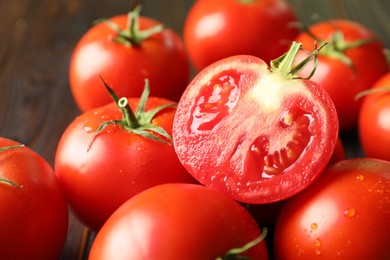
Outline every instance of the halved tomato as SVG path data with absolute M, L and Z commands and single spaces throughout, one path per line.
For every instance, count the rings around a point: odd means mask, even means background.
M 173 140 L 175 149 L 181 162 L 192 175 L 201 183 L 225 192 L 237 200 L 246 203 L 266 203 L 281 200 L 293 195 L 305 188 L 317 178 L 328 163 L 338 138 L 338 121 L 334 104 L 324 89 L 312 81 L 295 78 L 295 74 L 298 68 L 291 65 L 300 47 L 299 43 L 293 43 L 289 52 L 271 63 L 271 68 L 262 60 L 254 56 L 240 55 L 223 59 L 207 67 L 198 74 L 188 86 L 178 105 L 173 126 Z M 311 58 L 316 58 L 314 51 Z

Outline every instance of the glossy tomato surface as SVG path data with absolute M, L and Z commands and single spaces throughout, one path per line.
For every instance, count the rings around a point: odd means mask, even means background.
M 242 206 L 225 194 L 201 185 L 193 184 L 163 184 L 149 189 L 135 196 L 122 205 L 107 221 L 97 235 L 93 243 L 89 256 L 89 260 L 108 259 L 157 259 L 161 260 L 184 259 L 192 260 L 207 259 L 221 259 L 229 250 L 241 247 L 261 236 L 261 231 L 252 217 Z M 239 255 L 254 260 L 268 259 L 266 246 L 264 240 Z M 223 258 L 224 259 L 242 259 L 240 258 Z
M 282 209 L 276 224 L 274 244 L 276 259 L 286 259 L 290 260 L 301 259 L 389 259 L 390 224 L 389 220 L 390 216 L 390 162 L 386 161 L 364 158 L 341 161 L 326 169 L 324 173 L 310 186 L 296 196 L 288 200 Z
M 370 157 L 382 159 L 390 161 L 390 83 L 390 73 L 387 74 L 378 79 L 373 86 L 371 93 L 363 97 L 363 101 L 359 116 L 359 120 L 358 125 L 360 141 L 363 151 L 367 157 Z
M 0 251 L 1 259 L 57 259 L 60 255 L 64 245 L 68 230 L 68 212 L 67 203 L 63 194 L 59 183 L 51 167 L 43 158 L 26 146 L 20 147 L 20 143 L 4 138 L 0 138 Z M 19 146 L 12 149 L 5 149 L 5 147 Z
M 154 185 L 169 182 L 195 182 L 180 163 L 171 143 L 157 141 L 129 131 L 117 124 L 111 124 L 105 127 L 100 133 L 96 134 L 97 130 L 102 123 L 112 120 L 121 120 L 122 114 L 115 102 L 105 106 L 85 112 L 76 118 L 65 130 L 59 142 L 55 159 L 55 170 L 71 207 L 82 223 L 93 230 L 98 230 L 112 213 L 125 201 L 139 192 Z M 167 107 L 153 117 L 151 124 L 162 127 L 170 135 L 176 107 Z M 159 106 L 173 103 L 163 98 L 151 97 L 146 102 L 146 112 Z M 131 108 L 135 111 L 139 102 L 139 98 L 128 98 Z
M 355 100 L 355 96 L 360 92 L 371 87 L 375 81 L 389 70 L 383 45 L 373 32 L 362 24 L 349 20 L 339 20 L 333 19 L 320 22 L 314 24 L 308 28 L 309 34 L 305 32 L 302 33 L 294 40 L 302 43 L 302 48 L 306 50 L 312 50 L 315 42 L 328 42 L 328 45 L 321 50 L 318 56 L 318 64 L 315 72 L 311 79 L 327 90 L 335 105 L 338 113 L 340 129 L 341 133 L 351 130 L 357 126 L 358 115 L 361 104 L 361 100 Z M 301 76 L 307 76 L 308 72 L 312 68 L 308 65 L 302 72 Z M 368 40 L 368 42 L 352 46 L 344 50 L 345 46 Z M 332 41 L 341 35 L 341 41 L 334 45 Z M 297 60 L 303 59 L 306 55 L 303 50 Z
M 264 61 L 254 56 L 238 55 L 221 60 L 205 68 L 192 81 L 183 95 L 178 105 L 173 128 L 173 138 L 175 149 L 180 160 L 187 169 L 199 182 L 227 193 L 237 200 L 246 203 L 266 203 L 284 199 L 307 187 L 322 171 L 328 162 L 334 149 L 338 136 L 337 116 L 333 103 L 325 91 L 314 82 L 297 79 L 287 79 L 284 74 L 271 72 Z
M 209 0 L 207 1 L 196 1 L 189 11 L 185 21 L 183 35 L 188 54 L 194 66 L 198 71 L 210 64 L 220 59 L 228 57 L 233 55 L 246 54 L 257 56 L 268 62 L 272 59 L 281 55 L 287 50 L 291 42 L 298 34 L 298 28 L 292 24 L 297 21 L 296 15 L 291 7 L 286 1 L 279 0 Z
M 127 45 L 113 40 L 119 34 L 104 21 L 95 25 L 86 32 L 75 47 L 72 55 L 69 70 L 70 87 L 76 103 L 82 112 L 110 103 L 112 100 L 100 81 L 99 76 L 103 77 L 119 96 L 134 97 L 139 97 L 142 92 L 145 78 L 150 81 L 151 89 L 151 95 L 158 96 L 177 101 L 180 97 L 189 80 L 189 63 L 181 39 L 173 30 L 167 28 L 160 32 L 152 35 L 144 40 L 138 45 Z M 161 23 L 147 17 L 139 16 L 139 30 L 148 29 Z M 124 30 L 128 21 L 128 15 L 119 15 L 109 20 Z

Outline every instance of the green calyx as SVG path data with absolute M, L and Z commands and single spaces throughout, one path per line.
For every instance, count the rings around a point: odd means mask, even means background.
M 314 51 L 309 54 L 306 58 L 293 67 L 296 56 L 301 49 L 302 43 L 292 42 L 290 49 L 286 53 L 282 55 L 278 58 L 271 61 L 270 66 L 270 71 L 273 73 L 277 73 L 281 74 L 288 79 L 301 79 L 303 78 L 297 75 L 311 60 L 314 60 L 314 65 L 312 70 L 307 77 L 303 79 L 310 79 L 314 73 L 316 69 L 318 61 L 318 56 L 319 51 L 328 43 L 325 43 L 319 47 L 315 46 Z
M 359 92 L 354 98 L 356 101 L 368 95 L 369 95 L 382 92 L 390 92 L 390 86 L 384 86 L 382 87 L 372 88 Z
M 247 251 L 255 246 L 264 240 L 267 235 L 268 231 L 267 228 L 263 228 L 262 233 L 260 236 L 246 244 L 243 247 L 239 248 L 234 248 L 230 250 L 222 257 L 219 257 L 215 259 L 218 260 L 251 260 L 251 258 L 243 256 L 241 256 L 239 255 Z
M 97 21 L 97 23 L 101 22 L 105 22 L 109 26 L 115 31 L 117 32 L 117 36 L 113 38 L 113 41 L 123 44 L 127 46 L 137 46 L 141 44 L 144 40 L 157 33 L 163 31 L 164 27 L 162 24 L 157 25 L 144 30 L 139 29 L 139 19 L 141 11 L 141 6 L 137 5 L 134 10 L 128 13 L 128 18 L 126 27 L 122 30 L 118 25 L 107 19 L 102 19 Z
M 237 2 L 244 5 L 247 4 L 252 4 L 258 1 L 259 0 L 237 0 Z
M 0 178 L 0 183 L 12 186 L 18 189 L 24 188 L 23 187 L 14 182 L 1 177 Z M 24 147 L 24 146 L 22 143 L 21 145 L 17 145 L 1 147 L 0 149 L 0 153 L 4 151 L 15 149 L 18 149 Z
M 116 120 L 112 120 L 103 122 L 98 128 L 94 134 L 94 138 L 100 133 L 109 125 L 113 124 L 118 125 L 129 132 L 160 142 L 165 143 L 171 145 L 172 141 L 171 136 L 161 127 L 152 124 L 152 120 L 156 114 L 166 108 L 176 106 L 176 103 L 162 105 L 148 111 L 145 111 L 146 102 L 149 96 L 150 89 L 149 86 L 149 81 L 145 79 L 145 86 L 137 107 L 137 109 L 134 113 L 133 111 L 128 103 L 128 99 L 124 97 L 119 98 L 110 86 L 101 78 L 101 80 L 122 113 L 122 119 Z
M 321 55 L 324 56 L 333 58 L 337 59 L 341 61 L 350 67 L 354 68 L 353 62 L 345 53 L 345 51 L 365 45 L 370 43 L 375 39 L 371 38 L 358 40 L 351 42 L 345 41 L 344 35 L 341 31 L 337 31 L 332 34 L 328 43 L 321 51 Z M 308 35 L 316 41 L 323 44 L 324 41 L 313 34 L 308 30 L 304 30 Z

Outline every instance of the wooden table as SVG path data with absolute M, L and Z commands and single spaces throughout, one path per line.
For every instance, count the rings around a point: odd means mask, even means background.
M 2 19 L 0 26 L 0 136 L 16 140 L 25 144 L 40 154 L 52 165 L 57 143 L 63 131 L 79 112 L 72 98 L 68 83 L 68 67 L 71 53 L 77 41 L 97 18 L 106 18 L 129 11 L 137 2 L 143 3 L 143 14 L 161 21 L 175 30 L 181 35 L 185 16 L 194 0 L 155 0 L 151 1 L 105 0 L 0 0 L 0 15 Z M 314 23 L 316 19 L 347 18 L 361 22 L 378 34 L 385 46 L 390 47 L 390 0 L 289 0 L 295 9 L 300 19 L 307 25 Z M 85 259 L 94 236 L 71 215 L 68 236 L 61 259 Z M 355 156 L 360 154 L 355 131 L 345 134 L 349 156 Z

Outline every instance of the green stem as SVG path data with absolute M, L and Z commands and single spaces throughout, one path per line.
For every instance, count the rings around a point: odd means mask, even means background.
M 276 59 L 271 61 L 271 66 L 270 70 L 274 73 L 279 73 L 283 75 L 287 78 L 294 79 L 300 79 L 302 78 L 296 75 L 314 58 L 314 66 L 310 74 L 304 79 L 310 79 L 314 73 L 316 69 L 317 65 L 317 57 L 319 52 L 327 43 L 322 44 L 318 49 L 315 45 L 314 51 L 310 53 L 310 55 L 303 60 L 294 67 L 293 66 L 296 57 L 301 48 L 302 44 L 297 42 L 293 42 L 288 52 Z
M 0 183 L 3 183 L 14 187 L 19 189 L 23 188 L 23 187 L 14 182 L 11 181 L 0 177 Z M 2 147 L 0 148 L 0 152 L 3 152 L 9 150 L 18 149 L 24 147 L 23 143 L 18 145 L 15 145 Z
M 3 178 L 0 178 L 0 183 L 4 183 L 4 184 L 12 186 L 18 189 L 22 189 L 24 187 L 22 186 L 21 186 L 14 182 Z
M 363 97 L 372 94 L 382 92 L 390 91 L 390 86 L 384 86 L 382 87 L 378 87 L 365 90 L 360 92 L 356 95 L 354 99 L 357 100 L 358 100 Z

